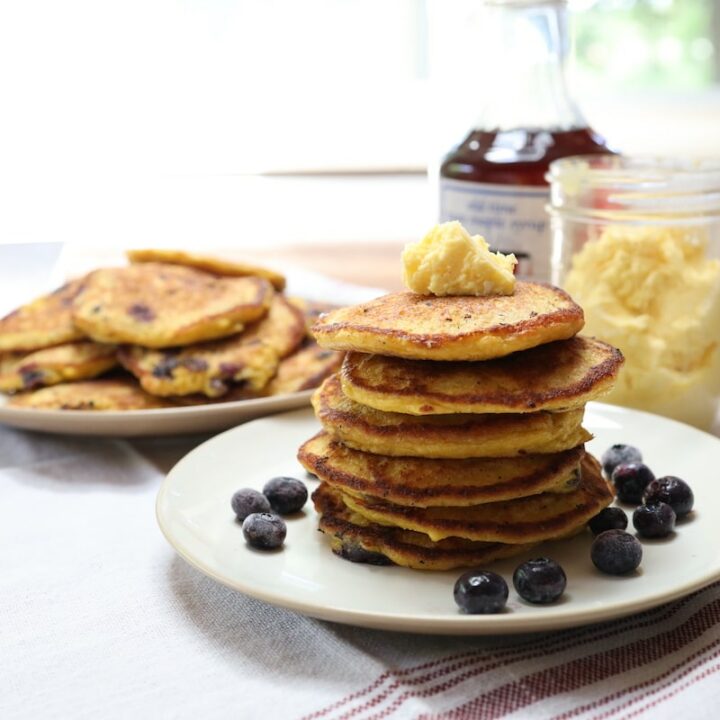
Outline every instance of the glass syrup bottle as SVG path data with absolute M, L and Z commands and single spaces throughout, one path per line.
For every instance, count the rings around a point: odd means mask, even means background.
M 483 235 L 494 249 L 518 256 L 518 276 L 545 281 L 550 279 L 551 239 L 545 207 L 549 200 L 549 188 L 545 176 L 552 161 L 561 157 L 611 152 L 603 138 L 591 129 L 568 93 L 565 77 L 565 63 L 568 52 L 567 15 L 566 3 L 562 0 L 486 0 L 483 4 L 483 36 L 477 57 L 483 64 L 484 88 L 479 97 L 482 109 L 475 125 L 464 140 L 445 157 L 440 168 L 440 221 L 460 220 L 470 233 Z

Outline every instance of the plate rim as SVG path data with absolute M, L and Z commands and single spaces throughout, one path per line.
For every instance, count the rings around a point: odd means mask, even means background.
M 224 436 L 243 431 L 247 427 L 259 422 L 276 420 L 291 415 L 312 416 L 312 408 L 300 408 L 265 418 L 259 418 L 219 433 L 193 449 L 176 463 L 163 480 L 156 497 L 155 508 L 156 521 L 167 542 L 184 561 L 210 578 L 229 588 L 272 605 L 318 619 L 354 626 L 401 632 L 454 635 L 466 634 L 487 635 L 535 633 L 601 623 L 617 619 L 671 602 L 710 585 L 720 579 L 720 560 L 714 569 L 684 583 L 661 595 L 651 595 L 605 606 L 544 617 L 540 614 L 521 615 L 511 612 L 488 615 L 469 615 L 458 612 L 457 616 L 441 616 L 364 611 L 335 607 L 331 604 L 322 606 L 248 586 L 237 579 L 215 570 L 199 560 L 174 538 L 165 521 L 162 507 L 170 493 L 174 472 L 192 455 L 203 452 L 209 446 L 223 441 Z M 650 416 L 690 429 L 720 443 L 719 437 L 670 418 L 643 411 L 593 401 L 587 404 L 589 409 L 601 412 L 627 413 Z M 422 623 L 422 631 L 416 627 Z
M 19 407 L 12 407 L 7 405 L 7 395 L 0 396 L 0 423 L 5 422 L 2 418 L 5 413 L 9 413 L 24 417 L 31 417 L 50 416 L 54 419 L 73 417 L 88 419 L 106 418 L 114 420 L 155 417 L 204 414 L 213 411 L 246 408 L 251 409 L 268 405 L 278 404 L 291 398 L 299 400 L 310 399 L 315 389 L 310 389 L 290 393 L 286 393 L 242 400 L 173 407 L 122 410 L 76 410 L 42 409 Z M 231 431 L 236 428 L 229 428 L 223 432 Z
M 5 398 L 0 398 L 0 426 L 27 431 L 64 435 L 119 438 L 218 433 L 255 419 L 308 406 L 314 389 L 300 391 L 264 397 L 179 407 L 100 411 L 23 408 L 7 407 Z

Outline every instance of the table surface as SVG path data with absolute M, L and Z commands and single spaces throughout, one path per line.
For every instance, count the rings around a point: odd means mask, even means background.
M 633 717 L 710 719 L 715 717 L 714 702 L 720 692 L 720 583 L 665 606 L 619 621 L 559 632 L 508 638 L 450 638 L 371 631 L 313 620 L 273 607 L 220 586 L 187 565 L 167 545 L 154 520 L 154 499 L 167 470 L 207 436 L 138 440 L 69 438 L 0 428 L 0 662 L 0 717 L 5 718 L 269 718 L 486 718 Z M 340 247 L 299 243 L 254 254 L 254 258 L 299 266 L 375 287 L 399 288 L 399 240 Z M 76 267 L 77 251 L 61 254 L 62 272 Z M 49 283 L 53 272 L 33 274 Z M 316 284 L 319 276 L 311 275 L 300 280 Z M 340 301 L 344 286 L 332 285 Z

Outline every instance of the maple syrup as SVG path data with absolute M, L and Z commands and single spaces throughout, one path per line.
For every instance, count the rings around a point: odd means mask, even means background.
M 551 162 L 564 157 L 612 152 L 602 137 L 589 127 L 569 95 L 565 84 L 564 65 L 567 47 L 565 3 L 560 0 L 515 1 L 497 2 L 486 0 L 485 5 L 489 13 L 483 24 L 486 31 L 484 46 L 489 58 L 484 91 L 479 94 L 484 104 L 480 117 L 465 139 L 443 159 L 440 169 L 440 221 L 459 220 L 472 234 L 482 234 L 495 250 L 514 253 L 518 259 L 518 276 L 540 280 L 550 280 L 551 239 L 546 207 L 549 201 L 549 186 L 546 176 Z

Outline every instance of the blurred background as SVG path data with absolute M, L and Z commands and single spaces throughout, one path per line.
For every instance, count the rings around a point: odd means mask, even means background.
M 474 20 L 478 0 L 127 0 L 122 2 L 31 0 L 0 3 L 0 243 L 70 242 L 93 247 L 157 245 L 264 247 L 307 242 L 368 242 L 418 238 L 436 217 L 432 172 L 442 154 L 463 137 L 473 122 L 480 80 L 494 68 L 478 64 L 476 48 L 484 36 Z M 582 0 L 571 3 L 573 50 L 570 78 L 573 93 L 591 124 L 617 148 L 630 153 L 720 155 L 720 0 Z

